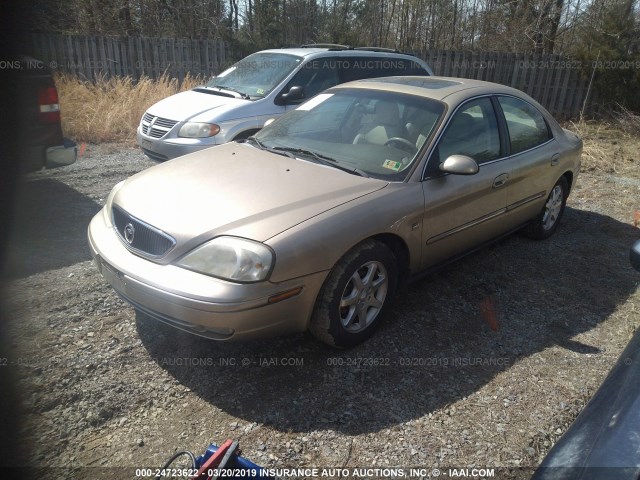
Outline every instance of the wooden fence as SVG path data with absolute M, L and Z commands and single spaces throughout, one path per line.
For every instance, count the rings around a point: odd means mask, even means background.
M 210 76 L 221 71 L 233 61 L 230 55 L 228 46 L 220 39 L 156 38 L 148 37 L 133 37 L 49 35 L 32 35 L 30 55 L 46 62 L 58 70 L 77 75 L 90 80 L 94 80 L 101 76 L 130 76 L 136 79 L 146 76 L 156 78 L 165 73 L 182 81 L 186 74 Z
M 580 113 L 588 93 L 588 78 L 583 72 L 581 62 L 556 55 L 524 54 L 489 52 L 451 51 L 424 51 L 420 56 L 430 65 L 436 75 L 469 78 L 499 83 L 519 89 L 534 98 L 554 115 L 565 118 L 574 117 Z M 587 107 L 594 103 L 595 96 L 590 92 Z
M 186 73 L 209 76 L 216 74 L 236 60 L 230 51 L 229 46 L 219 39 L 152 38 L 145 37 L 71 36 L 41 35 L 32 35 L 31 55 L 52 65 L 55 69 L 74 74 L 93 81 L 100 76 L 130 76 L 137 79 L 144 75 L 155 78 L 165 73 L 182 81 Z M 516 54 L 510 53 L 459 51 L 425 50 L 417 55 L 430 65 L 436 75 L 479 79 L 503 84 L 514 87 L 532 96 L 556 116 L 565 118 L 574 117 L 580 113 L 587 96 L 588 80 L 578 62 L 555 55 Z M 592 92 L 586 106 L 588 110 L 595 103 Z

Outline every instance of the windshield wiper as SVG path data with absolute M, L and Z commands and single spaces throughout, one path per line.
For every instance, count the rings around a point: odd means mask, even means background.
M 245 141 L 250 141 L 256 144 L 261 150 L 265 150 L 279 155 L 286 156 L 290 158 L 295 158 L 295 155 L 290 151 L 278 148 L 279 147 L 273 148 L 267 147 L 254 136 L 249 136 Z
M 336 159 L 310 150 L 294 147 L 275 147 L 271 150 L 275 150 L 313 157 L 318 163 L 336 168 L 352 174 L 355 174 L 369 179 L 369 175 L 365 172 L 357 168 L 351 168 L 340 165 Z
M 245 140 L 254 142 L 260 149 L 264 150 L 291 158 L 296 158 L 296 154 L 310 156 L 318 163 L 336 168 L 352 174 L 356 174 L 369 179 L 369 175 L 365 172 L 357 168 L 351 168 L 340 165 L 336 159 L 310 150 L 293 147 L 284 147 L 280 146 L 272 147 L 267 147 L 254 136 L 250 136 Z
M 219 90 L 214 90 L 214 87 L 204 86 L 198 86 L 200 87 L 196 87 L 191 91 L 213 95 L 221 96 L 229 98 L 238 98 L 232 93 L 231 93 Z
M 260 149 L 264 149 L 265 150 L 267 149 L 256 137 L 252 135 L 252 136 L 247 137 L 245 141 L 251 141 L 255 143 Z
M 216 88 L 222 90 L 226 90 L 234 92 L 239 94 L 242 98 L 246 99 L 250 99 L 250 95 L 246 93 L 232 87 L 225 86 L 221 85 L 217 85 L 210 88 Z

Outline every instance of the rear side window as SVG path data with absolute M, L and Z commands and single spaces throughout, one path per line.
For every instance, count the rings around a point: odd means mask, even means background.
M 535 147 L 544 143 L 552 138 L 548 126 L 541 113 L 532 105 L 522 100 L 512 97 L 498 97 L 499 102 L 504 114 L 508 129 L 512 155 Z
M 428 72 L 416 61 L 402 58 L 384 57 L 348 57 L 340 60 L 343 72 L 344 82 L 369 78 L 374 78 L 394 76 L 428 75 Z

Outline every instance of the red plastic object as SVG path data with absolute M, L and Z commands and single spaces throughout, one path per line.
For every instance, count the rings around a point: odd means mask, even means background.
M 195 477 L 192 477 L 196 480 L 210 480 L 212 475 L 208 475 L 209 470 L 213 469 L 218 466 L 228 450 L 231 446 L 233 442 L 230 438 L 222 444 L 214 454 L 205 461 L 198 471 Z

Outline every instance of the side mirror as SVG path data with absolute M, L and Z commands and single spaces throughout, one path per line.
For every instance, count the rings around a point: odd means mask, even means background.
M 634 243 L 634 244 L 631 249 L 630 256 L 630 260 L 632 265 L 636 270 L 640 271 L 640 240 L 639 240 Z
M 439 165 L 439 169 L 443 172 L 459 175 L 471 175 L 476 174 L 479 170 L 477 162 L 470 157 L 463 155 L 452 155 Z
M 285 93 L 280 96 L 281 100 L 285 103 L 290 103 L 302 100 L 306 98 L 304 87 L 300 86 L 292 86 L 287 93 Z

